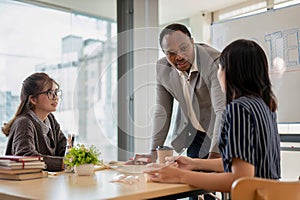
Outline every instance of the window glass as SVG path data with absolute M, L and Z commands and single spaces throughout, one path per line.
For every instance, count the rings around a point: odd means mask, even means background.
M 101 150 L 103 160 L 112 160 L 117 158 L 117 148 L 116 101 L 117 66 L 116 31 L 116 22 L 105 19 L 59 10 L 53 9 L 7 0 L 0 0 L 0 22 L 1 26 L 0 33 L 0 71 L 2 75 L 0 82 L 0 119 L 1 125 L 12 118 L 19 104 L 19 98 L 22 82 L 29 75 L 37 71 L 45 71 L 60 84 L 63 94 L 58 110 L 54 113 L 65 134 L 72 133 L 76 134 L 75 143 L 93 144 Z M 1 132 L 0 141 L 0 155 L 4 153 L 7 138 Z
M 228 12 L 224 13 L 219 15 L 219 20 L 223 20 L 233 18 L 245 16 L 254 14 L 266 11 L 265 6 L 266 8 L 266 2 L 261 2 L 248 6 L 244 7 Z
M 274 4 L 275 4 L 274 8 L 280 8 L 292 5 L 299 4 L 300 2 L 300 0 L 274 0 Z
M 223 12 L 216 17 L 218 22 L 219 21 L 220 21 L 228 19 L 238 18 L 242 17 L 256 14 L 265 12 L 269 9 L 267 9 L 268 6 L 267 1 L 263 1 L 261 2 L 253 3 L 252 5 L 241 7 L 237 9 L 232 10 L 227 12 Z M 276 9 L 285 7 L 293 5 L 298 4 L 300 3 L 300 0 L 274 0 L 274 3 L 270 5 L 271 8 Z

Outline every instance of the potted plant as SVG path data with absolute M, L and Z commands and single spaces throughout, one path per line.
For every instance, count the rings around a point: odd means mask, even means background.
M 65 156 L 64 161 L 64 163 L 68 166 L 66 167 L 74 168 L 75 172 L 79 175 L 90 175 L 93 173 L 94 165 L 102 164 L 102 160 L 99 160 L 99 155 L 100 157 L 101 153 L 93 144 L 90 148 L 88 148 L 83 144 L 77 144 L 77 145 L 69 149 Z

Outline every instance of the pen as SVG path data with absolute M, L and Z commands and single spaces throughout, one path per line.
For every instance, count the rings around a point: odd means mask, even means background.
M 175 160 L 173 161 L 176 162 L 177 162 L 177 159 L 185 152 L 187 148 L 186 147 L 182 149 L 178 154 Z
M 186 147 L 184 148 L 179 152 L 178 157 L 182 155 L 186 150 L 187 148 Z

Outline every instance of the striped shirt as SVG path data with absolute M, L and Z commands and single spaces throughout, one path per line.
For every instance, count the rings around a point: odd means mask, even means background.
M 276 113 L 271 111 L 261 98 L 255 97 L 241 97 L 234 100 L 229 104 L 227 106 L 224 112 L 223 121 L 220 128 L 219 147 L 223 160 L 224 172 L 231 172 L 232 162 L 233 158 L 238 158 L 247 162 L 253 165 L 255 169 L 255 177 L 274 179 L 280 179 L 280 138 L 278 132 L 276 117 Z

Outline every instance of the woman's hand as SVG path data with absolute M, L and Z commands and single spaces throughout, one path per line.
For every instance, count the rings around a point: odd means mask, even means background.
M 184 156 L 174 156 L 172 157 L 166 157 L 166 162 L 167 164 L 172 163 L 178 163 L 174 166 L 178 166 L 176 167 L 187 170 L 193 170 L 195 168 L 194 163 L 192 158 Z
M 148 179 L 151 181 L 156 182 L 175 183 L 181 183 L 181 176 L 183 175 L 184 171 L 184 170 L 178 168 L 173 166 L 174 165 L 165 165 L 165 166 L 160 168 L 154 169 L 149 170 L 144 172 L 148 174 Z

